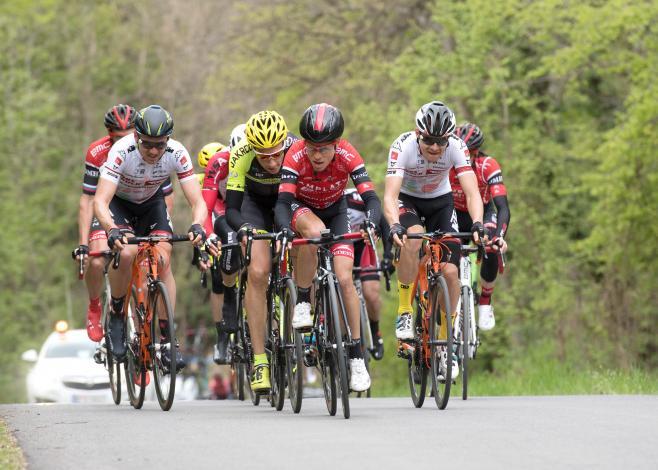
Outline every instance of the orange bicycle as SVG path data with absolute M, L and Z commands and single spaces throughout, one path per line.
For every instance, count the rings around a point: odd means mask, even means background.
M 176 352 L 174 314 L 166 286 L 159 276 L 159 260 L 161 256 L 161 249 L 157 246 L 161 242 L 172 242 L 190 241 L 187 235 L 175 235 L 171 237 L 163 236 L 133 237 L 128 239 L 128 244 L 138 244 L 138 252 L 133 262 L 130 286 L 130 301 L 124 303 L 124 316 L 126 324 L 127 352 L 125 366 L 126 385 L 131 405 L 137 409 L 142 407 L 144 400 L 146 387 L 149 383 L 148 370 L 153 371 L 157 399 L 162 410 L 166 411 L 171 408 L 174 398 L 177 372 L 175 356 Z M 170 359 L 170 366 L 162 362 L 162 354 L 168 350 Z M 167 320 L 166 326 L 162 327 L 158 319 Z
M 416 305 L 414 320 L 414 338 L 409 340 L 398 340 L 398 355 L 408 360 L 408 378 L 412 401 L 416 407 L 420 408 L 424 402 L 427 386 L 427 376 L 431 372 L 432 393 L 439 409 L 445 409 L 449 399 L 452 382 L 453 322 L 448 320 L 450 297 L 448 287 L 442 271 L 442 252 L 448 249 L 445 242 L 460 238 L 470 238 L 472 233 L 464 232 L 436 232 L 407 234 L 407 239 L 424 239 L 419 270 L 413 288 L 413 295 Z M 441 331 L 444 324 L 445 332 Z

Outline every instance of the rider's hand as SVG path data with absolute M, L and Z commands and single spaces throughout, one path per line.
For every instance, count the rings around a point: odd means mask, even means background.
M 475 244 L 480 244 L 484 237 L 484 228 L 483 223 L 475 221 L 477 222 L 473 222 L 470 232 L 472 233 L 472 238 Z
M 207 271 L 210 267 L 210 258 L 208 254 L 204 249 L 200 253 L 198 267 L 201 271 Z
M 254 228 L 251 224 L 247 223 L 244 223 L 240 228 L 237 233 L 237 235 L 238 241 L 244 245 L 246 244 L 246 242 L 245 238 L 248 232 L 254 230 Z
M 127 240 L 125 236 L 120 229 L 115 227 L 110 230 L 107 235 L 107 241 L 109 248 L 115 251 L 120 251 L 124 248 L 123 244 L 127 244 Z
M 287 241 L 287 245 L 286 249 L 290 250 L 292 247 L 292 241 L 294 237 L 294 233 L 291 228 L 287 227 L 283 227 L 278 234 L 276 238 L 276 252 L 279 253 L 281 249 L 281 243 L 285 237 Z
M 206 250 L 213 256 L 216 257 L 220 256 L 221 252 L 220 247 L 221 247 L 221 243 L 219 239 L 215 233 L 212 233 L 208 238 L 205 243 Z
M 83 258 L 87 258 L 89 253 L 89 247 L 86 245 L 82 245 L 81 243 L 81 245 L 72 251 L 72 258 L 75 260 L 80 260 L 81 256 Z
M 487 245 L 492 247 L 493 250 L 497 252 L 504 253 L 507 251 L 508 246 L 506 242 L 503 238 L 495 235 L 491 241 L 487 243 Z M 486 236 L 485 239 L 486 241 Z
M 194 246 L 199 246 L 205 242 L 206 238 L 206 234 L 203 228 L 200 224 L 192 224 L 188 230 L 188 235 Z
M 400 247 L 404 246 L 406 239 L 406 235 L 407 231 L 405 227 L 399 223 L 393 223 L 390 228 L 389 236 L 392 241 L 396 246 Z
M 372 238 L 375 243 L 378 239 L 375 227 L 373 223 L 367 219 L 363 223 L 360 232 L 366 244 L 370 246 L 371 245 L 370 241 L 370 237 L 368 233 L 369 231 Z

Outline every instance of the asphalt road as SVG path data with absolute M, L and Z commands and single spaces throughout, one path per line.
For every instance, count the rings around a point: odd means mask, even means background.
M 497 469 L 630 468 L 634 470 L 658 468 L 658 396 L 565 396 L 561 397 L 476 397 L 467 401 L 451 400 L 447 410 L 440 412 L 429 398 L 422 409 L 414 409 L 410 398 L 351 399 L 352 418 L 342 419 L 340 405 L 336 417 L 329 417 L 322 398 L 305 399 L 300 415 L 293 415 L 288 402 L 283 411 L 277 412 L 266 402 L 255 408 L 250 402 L 226 401 L 176 402 L 170 412 L 162 412 L 155 402 L 147 402 L 139 412 L 126 405 L 1 405 L 0 414 L 23 449 L 30 469 L 65 469 L 168 468 L 286 469 L 306 467 L 314 469 L 372 469 L 406 468 Z

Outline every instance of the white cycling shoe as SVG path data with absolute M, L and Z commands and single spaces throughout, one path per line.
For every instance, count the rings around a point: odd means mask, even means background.
M 445 372 L 447 368 L 447 364 L 448 356 L 447 351 L 445 347 L 441 347 L 441 351 L 439 379 L 445 380 Z M 451 378 L 454 383 L 459 374 L 459 367 L 456 356 L 455 354 L 452 354 L 452 359 Z
M 311 315 L 311 307 L 310 303 L 306 302 L 296 303 L 294 309 L 292 323 L 293 329 L 302 329 L 309 328 L 313 326 L 313 321 Z
M 396 338 L 404 340 L 405 339 L 414 339 L 413 322 L 412 313 L 404 313 L 398 316 L 396 324 Z
M 487 331 L 493 329 L 495 325 L 495 319 L 492 305 L 478 305 L 478 325 L 479 329 L 483 331 Z
M 371 384 L 371 380 L 365 365 L 364 359 L 356 358 L 349 360 L 351 374 L 350 379 L 350 390 L 357 392 L 362 392 L 368 390 Z

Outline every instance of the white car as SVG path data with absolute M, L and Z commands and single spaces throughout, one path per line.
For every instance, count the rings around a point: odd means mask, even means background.
M 112 403 L 112 398 L 108 373 L 104 367 L 94 362 L 93 357 L 98 344 L 88 339 L 86 330 L 66 330 L 66 328 L 58 328 L 62 332 L 56 331 L 50 334 L 44 343 L 39 353 L 33 349 L 23 353 L 22 358 L 27 361 L 36 363 L 27 376 L 27 394 L 29 402 L 90 403 Z

